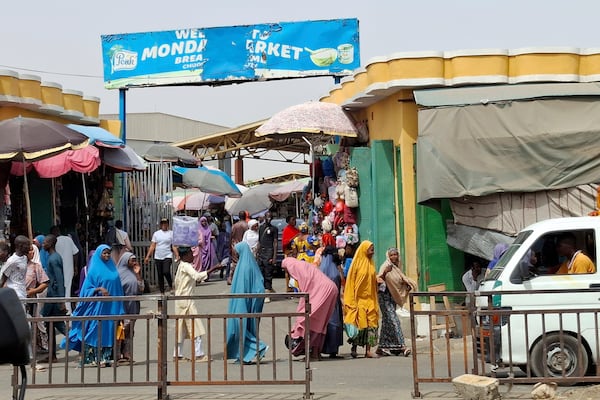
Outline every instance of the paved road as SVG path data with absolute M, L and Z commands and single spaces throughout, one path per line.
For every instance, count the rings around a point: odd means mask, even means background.
M 346 343 L 340 353 L 345 359 L 325 360 L 311 363 L 312 375 L 311 389 L 314 399 L 340 400 L 355 399 L 381 400 L 388 399 L 410 399 L 413 390 L 412 369 L 412 359 L 401 357 L 385 357 L 377 359 L 366 359 L 361 356 L 355 360 L 350 357 L 350 348 Z M 302 399 L 304 386 L 234 386 L 223 386 L 169 387 L 168 392 L 172 399 L 192 400 L 207 399 L 245 399 L 288 400 Z M 98 388 L 68 388 L 28 389 L 26 399 L 33 400 L 73 400 L 77 399 L 96 400 L 148 400 L 157 398 L 157 389 L 153 387 L 134 387 L 113 386 Z M 421 384 L 420 391 L 423 399 L 457 399 L 451 384 L 447 383 Z M 229 288 L 225 282 L 217 280 L 206 283 L 196 288 L 197 294 L 228 294 Z M 265 305 L 263 312 L 277 312 L 294 311 L 296 307 L 296 300 L 282 299 Z M 10 398 L 10 378 L 12 367 L 0 365 L 0 398 Z M 209 311 L 215 313 L 226 312 L 226 300 L 215 299 L 198 305 L 201 312 Z M 529 398 L 529 387 L 524 386 L 513 390 L 502 397 L 518 399 Z M 144 354 L 144 329 L 136 329 L 136 354 Z M 141 378 L 145 375 L 145 367 L 136 365 L 133 369 L 134 376 Z M 155 307 L 155 302 L 147 301 L 142 304 L 142 313 L 147 313 Z M 276 291 L 283 292 L 284 279 L 278 279 L 274 281 Z M 73 361 L 69 363 L 70 374 L 75 375 L 79 373 L 75 367 L 76 362 L 73 356 Z M 125 376 L 130 373 L 129 367 L 118 367 L 116 373 Z M 302 369 L 303 363 L 294 361 L 294 369 Z M 179 365 L 182 372 L 188 369 L 190 364 Z M 39 373 L 39 379 L 49 379 L 43 375 L 48 371 Z M 53 382 L 61 382 L 62 376 L 58 376 Z M 444 363 L 440 361 L 439 370 L 443 370 Z M 101 373 L 112 373 L 110 368 Z M 405 333 L 409 334 L 410 330 L 406 325 Z M 276 327 L 280 330 L 286 330 L 286 327 Z M 64 354 L 59 353 L 59 360 Z M 218 361 L 216 354 L 213 358 Z

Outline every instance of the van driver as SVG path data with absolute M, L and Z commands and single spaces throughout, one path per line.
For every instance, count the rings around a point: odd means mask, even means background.
M 575 236 L 571 233 L 565 233 L 558 238 L 557 251 L 559 255 L 567 258 L 560 266 L 556 274 L 578 274 L 595 273 L 597 269 L 591 259 L 580 250 L 577 250 Z

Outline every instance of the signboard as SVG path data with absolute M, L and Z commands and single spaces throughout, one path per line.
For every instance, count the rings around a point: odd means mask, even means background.
M 333 20 L 272 23 L 227 27 L 195 28 L 170 31 L 101 35 L 105 89 L 147 86 L 205 84 L 332 75 L 340 76 L 349 74 L 360 65 L 358 19 L 339 19 Z

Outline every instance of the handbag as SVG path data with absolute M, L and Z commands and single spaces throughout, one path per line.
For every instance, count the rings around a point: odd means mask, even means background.
M 346 186 L 344 191 L 345 195 L 344 194 L 345 205 L 348 207 L 353 208 L 357 208 L 359 205 L 359 200 L 357 191 L 355 187 L 347 186 Z
M 116 333 L 116 340 L 124 340 L 125 338 L 125 332 L 124 325 L 122 321 L 121 320 L 117 326 Z
M 346 182 L 348 186 L 353 187 L 355 188 L 359 186 L 359 177 L 358 170 L 353 167 L 346 170 Z

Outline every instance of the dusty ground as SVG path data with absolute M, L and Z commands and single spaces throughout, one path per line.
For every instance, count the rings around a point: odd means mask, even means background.
M 563 400 L 593 400 L 600 399 L 600 385 L 593 385 L 577 388 L 572 388 L 564 390 L 560 390 L 556 398 Z

